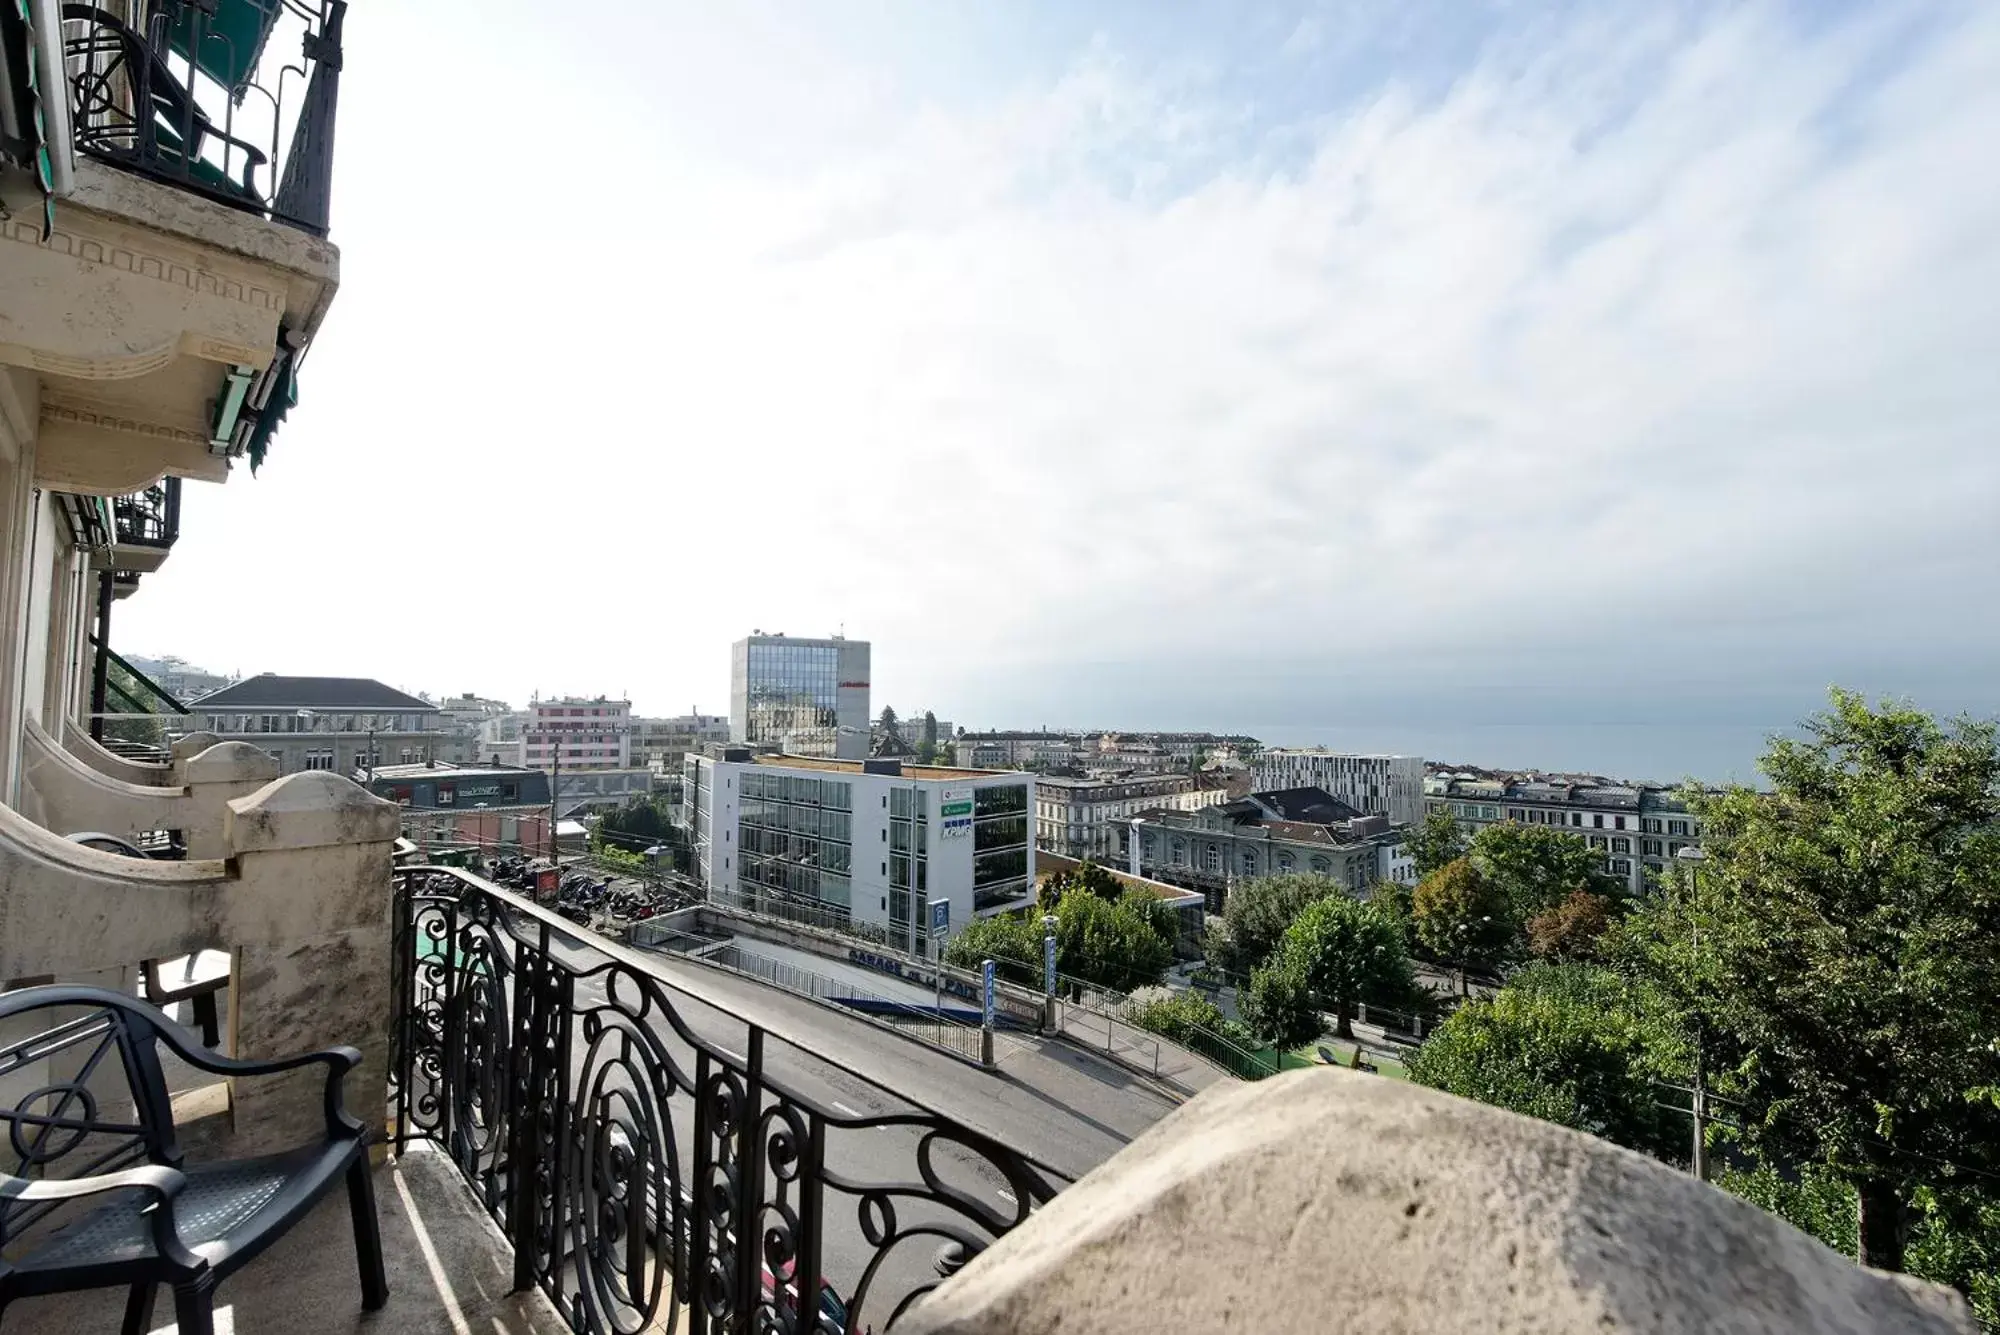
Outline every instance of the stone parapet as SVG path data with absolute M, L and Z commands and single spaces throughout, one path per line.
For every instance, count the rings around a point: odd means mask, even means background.
M 912 1310 L 897 1330 L 929 1335 L 1062 1331 L 1067 1335 L 1155 1335 L 1159 1332 L 1349 1332 L 1454 1335 L 1491 1330 L 1527 1335 L 1974 1335 L 1970 1315 L 1956 1293 L 1906 1277 L 1863 1270 L 1768 1213 L 1662 1164 L 1587 1135 L 1418 1087 L 1363 1074 L 1320 1068 L 1253 1084 L 1222 1083 L 1193 1100 L 1005 1236 Z

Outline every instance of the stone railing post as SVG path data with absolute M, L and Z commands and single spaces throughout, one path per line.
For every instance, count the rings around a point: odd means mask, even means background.
M 263 929 L 238 933 L 232 973 L 228 1027 L 234 1053 L 254 1059 L 281 1056 L 343 1043 L 361 1049 L 364 1061 L 345 1080 L 346 1108 L 376 1129 L 385 1119 L 387 1051 L 390 1014 L 391 855 L 400 830 L 400 808 L 329 772 L 288 775 L 227 803 L 223 837 L 240 871 L 243 910 L 268 921 Z M 235 1153 L 253 1152 L 306 1142 L 322 1132 L 323 1067 L 238 1081 L 231 1090 Z
M 176 758 L 172 767 L 175 777 L 184 785 L 188 800 L 189 813 L 184 831 L 188 857 L 198 859 L 227 858 L 232 851 L 224 834 L 231 801 L 254 793 L 278 777 L 279 763 L 264 751 L 246 742 L 210 744 L 199 753 L 186 759 Z

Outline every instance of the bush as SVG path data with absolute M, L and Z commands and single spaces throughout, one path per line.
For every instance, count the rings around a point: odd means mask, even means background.
M 1198 993 L 1191 991 L 1176 991 L 1151 985 L 1133 993 L 1125 1010 L 1125 1018 L 1134 1025 L 1158 1034 L 1175 1042 L 1185 1044 L 1195 1038 L 1198 1030 L 1220 1034 L 1228 1023 L 1216 1006 Z

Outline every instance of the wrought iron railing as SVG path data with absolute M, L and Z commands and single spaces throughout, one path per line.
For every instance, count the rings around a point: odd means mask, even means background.
M 117 0 L 62 5 L 65 63 L 70 81 L 74 141 L 83 153 L 317 235 L 328 230 L 332 156 L 346 0 L 151 0 L 142 22 L 128 23 Z M 271 42 L 299 42 L 298 56 L 287 60 L 270 49 Z
M 181 478 L 170 476 L 144 491 L 113 499 L 114 542 L 121 545 L 169 548 L 177 541 L 180 517 Z
M 427 1139 L 449 1154 L 513 1245 L 515 1287 L 540 1286 L 578 1332 L 695 1331 L 859 1332 L 888 1326 L 916 1299 L 1063 1187 L 1067 1178 L 981 1132 L 882 1086 L 822 1049 L 741 1018 L 666 981 L 658 960 L 589 935 L 520 897 L 456 869 L 396 869 L 392 1077 L 396 1148 Z M 869 1114 L 809 1091 L 800 1070 L 830 1065 L 848 1098 L 893 1109 Z

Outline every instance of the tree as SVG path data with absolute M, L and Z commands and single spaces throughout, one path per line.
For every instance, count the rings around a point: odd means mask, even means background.
M 1427 814 L 1423 821 L 1409 831 L 1404 840 L 1404 846 L 1420 879 L 1434 872 L 1465 854 L 1466 842 L 1464 834 L 1455 818 L 1447 811 L 1434 811 Z
M 890 738 L 901 741 L 901 736 L 899 728 L 899 719 L 892 707 L 885 706 L 881 712 L 879 725 L 883 733 Z
M 1506 896 L 1516 923 L 1524 921 L 1560 903 L 1579 890 L 1595 893 L 1615 893 L 1618 883 L 1603 872 L 1604 853 L 1590 848 L 1584 837 L 1543 826 L 1504 822 L 1484 827 L 1473 840 L 1469 852 L 1474 865 Z
M 1619 1005 L 1608 1005 L 1597 989 L 1563 984 L 1552 986 L 1509 986 L 1490 999 L 1466 1002 L 1440 1025 L 1407 1064 L 1409 1076 L 1418 1083 L 1598 1135 L 1628 1147 L 1666 1157 L 1684 1138 L 1678 1118 L 1660 1106 L 1652 1081 L 1646 1029 Z
M 1042 912 L 1053 912 L 1064 895 L 1078 891 L 1089 893 L 1111 902 L 1116 902 L 1125 895 L 1127 887 L 1105 868 L 1090 859 L 1085 859 L 1074 869 L 1055 873 L 1045 878 L 1038 893 L 1038 905 Z
M 1506 959 L 1517 933 L 1506 896 L 1467 858 L 1461 857 L 1430 873 L 1419 882 L 1412 896 L 1411 919 L 1417 938 L 1442 959 L 1460 965 L 1462 982 L 1466 968 L 1491 969 Z
M 926 711 L 922 719 L 920 735 L 920 743 L 934 752 L 938 743 L 938 724 L 934 712 Z
M 1236 885 L 1228 895 L 1220 921 L 1211 920 L 1206 950 L 1209 959 L 1220 968 L 1245 976 L 1264 963 L 1276 949 L 1290 925 L 1307 906 L 1330 895 L 1343 893 L 1340 885 L 1329 877 L 1303 874 L 1285 874 L 1254 879 Z
M 1961 718 L 1946 728 L 1918 710 L 1834 690 L 1830 709 L 1806 721 L 1803 738 L 1774 740 L 1760 763 L 1772 791 L 1737 788 L 1689 799 L 1703 832 L 1704 862 L 1640 907 L 1619 938 L 1624 955 L 1672 997 L 1718 1063 L 1735 1068 L 1745 1142 L 1779 1168 L 1818 1166 L 1855 1189 L 1857 1259 L 1880 1269 L 1903 1268 L 1911 1203 L 1921 1189 L 1955 1190 L 1965 1179 L 1943 1165 L 2000 1171 L 2000 1103 L 1981 1092 L 2000 1088 L 2000 1049 L 1992 1029 L 2000 999 L 2000 754 L 1993 725 Z
M 1229 1037 L 1234 1026 L 1209 999 L 1191 990 L 1173 991 L 1164 987 L 1152 986 L 1134 991 L 1123 1012 L 1130 1023 L 1179 1043 L 1187 1043 L 1206 1033 Z
M 1280 949 L 1286 965 L 1296 968 L 1319 1003 L 1336 1014 L 1336 1032 L 1341 1038 L 1353 1039 L 1352 1020 L 1356 1003 L 1390 997 L 1405 999 L 1416 986 L 1400 932 L 1393 918 L 1377 906 L 1336 892 L 1308 906 L 1285 932 Z
M 1605 896 L 1578 889 L 1560 903 L 1529 919 L 1525 926 L 1529 950 L 1537 957 L 1554 962 L 1596 961 L 1601 955 L 1599 944 L 1611 922 L 1612 901 Z
M 1112 904 L 1092 894 L 1067 894 L 1057 908 L 1058 971 L 1120 992 L 1159 982 L 1172 962 L 1172 942 L 1158 933 L 1152 923 L 1123 904 Z
M 1239 996 L 1239 1010 L 1253 1035 L 1284 1053 L 1316 1039 L 1324 1031 L 1324 1022 L 1300 967 L 1282 958 L 1253 971 L 1248 989 Z

